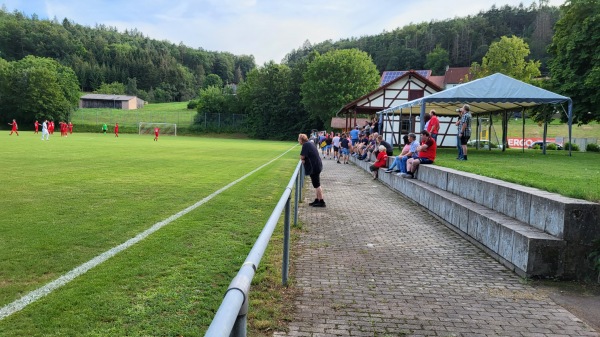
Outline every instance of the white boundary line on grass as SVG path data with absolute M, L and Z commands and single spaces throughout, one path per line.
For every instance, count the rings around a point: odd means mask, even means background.
M 280 158 L 296 147 L 296 145 L 277 157 L 250 172 L 225 186 L 189 207 L 155 224 L 151 227 L 143 232 L 123 243 L 101 254 L 77 267 L 53 281 L 31 292 L 17 300 L 1 308 L 0 309 L 0 320 L 1 320 L 21 310 L 30 304 L 38 300 L 83 274 L 124 250 L 146 238 L 146 237 L 179 218 L 209 201 L 216 196 Z

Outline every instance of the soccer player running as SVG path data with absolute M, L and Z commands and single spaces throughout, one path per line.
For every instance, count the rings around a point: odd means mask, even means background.
M 38 134 L 39 132 L 38 133 L 40 123 L 39 123 L 37 119 L 34 124 L 35 130 L 34 134 Z
M 14 133 L 12 132 L 16 133 L 17 136 L 19 136 L 18 131 L 18 127 L 17 123 L 15 119 L 13 119 L 12 123 L 9 123 L 7 124 L 12 126 L 12 127 L 11 131 L 9 135 L 10 136 Z
M 158 141 L 159 133 L 159 129 L 160 128 L 156 127 L 155 126 L 154 131 L 155 136 L 154 141 Z

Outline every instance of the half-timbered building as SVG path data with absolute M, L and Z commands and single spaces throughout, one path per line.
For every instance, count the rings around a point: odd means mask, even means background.
M 387 71 L 383 73 L 381 78 L 380 87 L 369 93 L 347 104 L 338 111 L 337 115 L 345 118 L 346 122 L 345 129 L 347 129 L 357 125 L 357 119 L 359 115 L 368 115 L 372 117 L 377 113 L 390 107 L 439 92 L 442 88 L 427 78 L 431 76 L 431 70 L 410 70 L 408 71 Z M 379 123 L 381 127 L 380 132 L 385 139 L 395 144 L 401 144 L 401 135 L 416 131 L 415 126 L 418 122 L 419 116 L 419 112 L 413 114 L 409 113 L 401 115 L 390 115 L 383 118 L 380 117 Z

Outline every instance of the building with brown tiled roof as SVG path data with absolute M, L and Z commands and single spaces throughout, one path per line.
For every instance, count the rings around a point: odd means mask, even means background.
M 465 83 L 468 81 L 472 80 L 472 76 L 470 72 L 470 67 L 457 67 L 455 68 L 447 67 L 446 72 L 444 76 L 444 83 L 443 88 L 446 89 Z

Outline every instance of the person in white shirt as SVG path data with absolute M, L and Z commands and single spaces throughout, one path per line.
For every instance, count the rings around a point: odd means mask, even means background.
M 334 160 L 337 160 L 337 163 L 340 163 L 339 158 L 339 153 L 340 139 L 340 135 L 339 133 L 335 133 L 337 134 L 333 137 L 332 142 L 334 153 Z
M 45 121 L 42 124 L 42 136 L 41 140 L 44 140 L 45 137 L 47 141 L 48 140 L 49 140 L 48 124 L 47 120 L 43 120 Z

